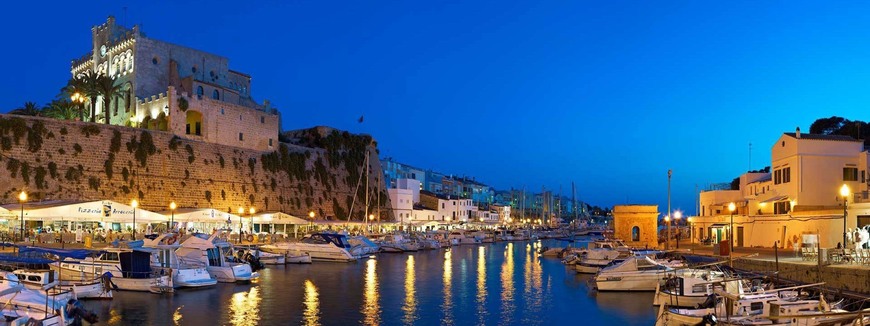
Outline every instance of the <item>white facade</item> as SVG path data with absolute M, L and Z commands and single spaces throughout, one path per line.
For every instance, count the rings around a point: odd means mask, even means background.
M 413 191 L 404 189 L 398 189 L 392 188 L 387 190 L 396 219 L 401 223 L 407 223 L 411 220 L 413 212 Z
M 511 214 L 511 207 L 508 205 L 492 205 L 491 208 L 498 214 L 499 218 L 499 222 L 504 223 L 509 223 L 511 222 L 510 218 Z

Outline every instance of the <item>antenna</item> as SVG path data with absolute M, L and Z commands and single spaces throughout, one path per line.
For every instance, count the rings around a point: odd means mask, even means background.
M 749 170 L 747 171 L 752 171 L 751 165 L 752 163 L 752 144 L 753 143 L 749 142 Z

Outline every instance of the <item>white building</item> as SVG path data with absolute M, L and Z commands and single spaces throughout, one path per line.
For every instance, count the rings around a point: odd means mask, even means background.
M 740 190 L 722 190 L 702 192 L 699 197 L 700 215 L 692 218 L 693 240 L 709 238 L 716 242 L 727 238 L 732 226 L 731 215 L 728 205 L 733 202 L 736 207 L 733 220 L 735 246 L 758 246 L 771 247 L 775 242 L 780 246 L 786 248 L 793 246 L 795 242 L 807 246 L 807 241 L 818 241 L 821 247 L 834 247 L 843 241 L 843 209 L 844 199 L 848 202 L 849 212 L 845 227 L 852 229 L 870 224 L 870 209 L 868 201 L 868 154 L 863 142 L 848 136 L 803 134 L 798 130 L 794 133 L 784 133 L 773 145 L 771 151 L 771 173 L 747 173 L 740 176 Z M 845 198 L 839 194 L 844 186 L 848 188 L 848 194 Z

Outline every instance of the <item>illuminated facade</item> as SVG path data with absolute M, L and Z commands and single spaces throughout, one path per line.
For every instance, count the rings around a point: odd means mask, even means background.
M 79 59 L 71 61 L 71 75 L 77 78 L 90 74 L 106 75 L 114 79 L 116 85 L 121 85 L 121 94 L 112 99 L 110 108 L 104 109 L 102 96 L 97 101 L 97 121 L 104 122 L 106 118 L 114 125 L 146 126 L 150 129 L 167 131 L 189 139 L 259 150 L 276 149 L 280 127 L 280 117 L 277 110 L 271 107 L 268 101 L 257 103 L 251 95 L 251 76 L 229 69 L 228 58 L 146 37 L 137 25 L 129 28 L 117 24 L 111 15 L 106 23 L 92 28 L 92 43 L 91 52 Z

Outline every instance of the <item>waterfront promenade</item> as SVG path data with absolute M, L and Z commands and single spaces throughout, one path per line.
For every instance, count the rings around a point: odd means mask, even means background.
M 758 247 L 735 247 L 732 254 L 735 268 L 748 271 L 773 275 L 778 271 L 778 278 L 803 283 L 810 283 L 825 282 L 825 288 L 861 295 L 870 295 L 870 264 L 852 261 L 835 261 L 832 257 L 814 258 L 807 259 L 790 249 L 779 249 L 778 252 L 771 247 L 766 248 Z M 727 256 L 720 256 L 714 253 L 715 246 L 693 243 L 680 243 L 679 251 L 699 255 L 727 259 Z

